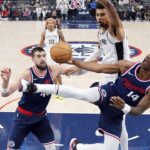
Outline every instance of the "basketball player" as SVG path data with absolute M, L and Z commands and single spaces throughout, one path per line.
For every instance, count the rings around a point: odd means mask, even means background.
M 45 43 L 45 48 L 44 48 L 46 52 L 47 62 L 49 64 L 55 64 L 55 63 L 50 56 L 50 50 L 51 46 L 60 41 L 65 41 L 64 35 L 63 35 L 62 31 L 57 29 L 56 26 L 56 21 L 52 18 L 50 18 L 46 20 L 46 30 L 43 31 L 41 37 L 41 39 L 39 44 L 40 48 L 41 46 L 42 48 Z M 62 84 L 62 79 L 60 75 L 58 79 L 57 78 L 58 84 Z M 63 98 L 60 97 L 55 97 L 61 99 Z
M 47 59 L 47 63 L 50 64 L 54 64 L 54 62 L 50 56 L 50 50 L 51 46 L 60 41 L 65 41 L 64 35 L 63 35 L 62 31 L 56 28 L 56 23 L 54 19 L 52 18 L 50 18 L 46 20 L 46 30 L 45 30 L 42 32 L 40 41 L 39 46 L 42 47 L 43 47 L 44 43 L 45 44 L 45 48 L 44 48 L 46 52 Z
M 13 121 L 9 138 L 8 143 L 8 149 L 11 150 L 18 150 L 23 142 L 26 136 L 31 132 L 34 134 L 43 145 L 45 149 L 46 150 L 56 150 L 54 143 L 54 135 L 50 125 L 49 122 L 46 112 L 46 107 L 48 104 L 51 97 L 52 96 L 42 92 L 37 94 L 32 95 L 27 93 L 23 93 L 23 94 L 18 104 L 18 105 L 15 116 Z M 60 70 L 57 65 L 54 65 L 48 66 L 46 62 L 46 56 L 45 52 L 43 48 L 38 47 L 32 50 L 32 59 L 35 64 L 34 66 L 24 71 L 24 72 L 20 78 L 13 84 L 9 85 L 9 81 L 11 74 L 11 70 L 8 68 L 4 68 L 1 70 L 2 86 L 1 94 L 4 98 L 10 95 L 14 92 L 21 87 L 20 81 L 21 79 L 25 79 L 30 82 L 44 84 L 53 84 L 60 73 Z
M 100 0 L 97 2 L 96 13 L 96 20 L 100 27 L 100 29 L 98 33 L 98 49 L 91 54 L 85 61 L 89 61 L 101 58 L 100 64 L 101 63 L 103 64 L 108 63 L 114 63 L 118 61 L 123 59 L 126 60 L 130 60 L 130 55 L 128 43 L 125 31 L 122 23 L 113 5 L 107 0 Z M 119 74 L 107 75 L 106 73 L 105 78 L 106 76 L 106 81 L 104 82 L 115 81 L 118 75 Z M 65 72 L 68 74 L 71 74 L 78 71 L 79 73 L 80 69 L 78 67 L 74 66 L 67 69 L 69 70 Z
M 150 53 L 142 62 L 134 63 L 129 61 L 123 60 L 117 62 L 113 64 L 100 64 L 89 62 L 85 62 L 74 60 L 70 61 L 70 63 L 79 67 L 86 70 L 101 73 L 113 74 L 114 73 L 121 73 L 121 76 L 117 78 L 115 82 L 110 82 L 104 85 L 92 85 L 91 88 L 85 89 L 86 90 L 63 85 L 57 85 L 57 89 L 55 85 L 44 85 L 24 83 L 23 87 L 23 91 L 29 92 L 34 90 L 36 93 L 41 92 L 48 94 L 54 94 L 62 96 L 68 98 L 74 98 L 87 101 L 93 103 L 99 107 L 101 111 L 100 115 L 99 132 L 104 134 L 104 144 L 100 144 L 91 145 L 79 143 L 76 139 L 72 139 L 70 143 L 70 150 L 101 150 L 99 149 L 106 150 L 118 150 L 121 135 L 123 115 L 129 113 L 134 115 L 138 115 L 143 113 L 147 109 L 150 107 L 150 100 L 149 102 L 150 96 Z
M 116 63 L 119 60 L 130 60 L 130 55 L 128 43 L 125 31 L 122 23 L 114 7 L 109 1 L 105 0 L 101 0 L 97 2 L 96 13 L 96 20 L 100 27 L 100 29 L 98 33 L 98 49 L 86 59 L 85 60 L 85 61 L 89 61 L 101 58 L 100 64 L 112 63 Z M 121 144 L 121 149 L 124 150 L 128 150 L 128 135 L 125 124 L 125 117 L 124 115 L 124 120 L 122 126 L 122 134 L 120 142 Z M 103 83 L 106 83 L 112 81 L 114 82 L 118 76 L 118 73 L 114 74 L 104 74 L 104 78 Z M 82 74 L 85 73 L 85 70 L 82 70 L 75 66 L 71 67 L 70 66 L 66 72 L 66 74 L 70 74 L 69 75 L 73 73 L 78 72 L 78 74 Z

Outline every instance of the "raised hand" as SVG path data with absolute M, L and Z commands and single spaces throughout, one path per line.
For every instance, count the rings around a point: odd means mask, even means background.
M 10 78 L 11 74 L 11 69 L 9 68 L 2 68 L 1 71 L 1 77 L 4 82 L 8 82 Z

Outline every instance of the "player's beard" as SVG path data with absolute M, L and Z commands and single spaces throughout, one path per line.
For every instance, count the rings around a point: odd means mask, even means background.
M 47 66 L 47 64 L 44 65 L 46 66 L 41 66 L 36 64 L 36 66 L 39 70 L 43 71 L 46 70 Z
M 103 28 L 106 29 L 109 27 L 108 25 L 103 23 L 99 23 L 99 28 Z

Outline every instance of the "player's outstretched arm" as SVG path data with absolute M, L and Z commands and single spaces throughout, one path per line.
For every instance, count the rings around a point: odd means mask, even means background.
M 118 73 L 122 73 L 127 70 L 127 69 L 133 65 L 133 62 L 131 62 L 124 60 L 118 61 L 117 63 L 111 64 L 100 64 L 93 62 L 85 62 L 77 60 L 72 60 L 68 63 L 70 63 L 77 66 L 77 67 L 90 71 L 98 73 L 105 73 L 109 74 Z
M 67 75 L 81 75 L 87 72 L 88 71 L 78 68 L 80 67 L 75 66 L 71 66 L 71 67 L 66 68 L 65 73 Z M 94 62 L 95 60 L 95 63 L 98 59 L 100 55 L 100 52 L 97 48 L 91 55 L 84 60 L 86 62 Z

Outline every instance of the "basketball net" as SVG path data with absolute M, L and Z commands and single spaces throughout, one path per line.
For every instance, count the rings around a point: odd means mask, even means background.
M 76 9 L 81 10 L 81 9 L 85 10 L 86 9 L 85 4 L 85 0 L 57 0 L 57 9 L 59 9 L 59 6 L 62 4 L 67 5 L 68 9 Z

